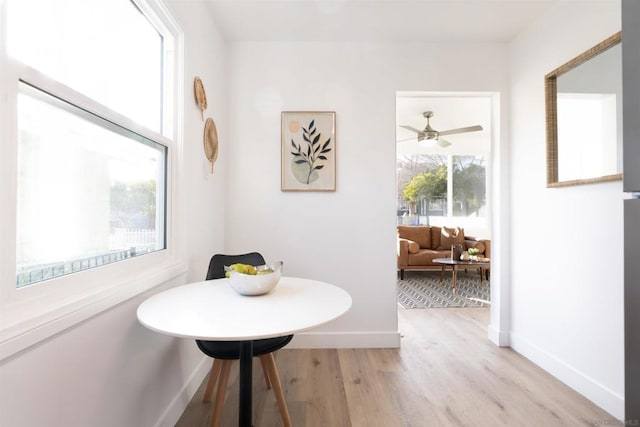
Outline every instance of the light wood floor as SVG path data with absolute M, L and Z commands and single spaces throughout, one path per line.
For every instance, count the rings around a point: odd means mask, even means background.
M 465 308 L 461 309 L 399 309 L 399 329 L 403 336 L 401 349 L 327 349 L 315 350 L 281 349 L 275 356 L 294 426 L 322 427 L 359 426 L 550 426 L 621 425 L 611 416 L 515 352 L 495 346 L 487 340 L 486 326 L 489 321 L 489 310 L 485 308 Z M 258 359 L 254 358 L 254 387 L 253 422 L 255 427 L 282 426 L 281 421 L 273 393 L 266 388 Z M 177 424 L 181 427 L 209 426 L 211 417 L 211 404 L 202 404 L 205 380 Z M 222 418 L 222 426 L 237 426 L 238 364 L 234 363 Z

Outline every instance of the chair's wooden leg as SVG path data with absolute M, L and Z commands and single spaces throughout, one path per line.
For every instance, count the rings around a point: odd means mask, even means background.
M 265 356 L 261 356 L 259 357 L 262 367 L 265 381 L 267 389 L 271 389 L 271 379 L 269 376 L 268 367 L 267 369 L 266 363 Z
M 285 398 L 277 370 L 273 353 L 269 353 L 260 357 L 261 361 L 264 359 L 263 364 L 267 367 L 271 383 L 281 415 L 283 423 L 285 427 L 291 427 L 292 425 Z
M 230 360 L 221 360 L 221 370 L 215 399 L 211 425 L 213 427 L 219 427 L 222 413 L 222 409 L 226 392 L 230 369 L 232 361 Z
M 222 364 L 222 361 L 218 359 L 213 359 L 212 367 L 211 368 L 207 385 L 204 395 L 203 402 L 208 404 L 211 400 L 214 388 L 219 376 Z

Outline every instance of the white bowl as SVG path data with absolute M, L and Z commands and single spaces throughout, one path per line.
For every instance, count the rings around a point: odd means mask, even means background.
M 256 271 L 271 269 L 275 271 L 269 273 L 250 275 L 237 272 L 229 267 L 225 266 L 225 271 L 229 273 L 228 282 L 232 288 L 241 295 L 252 296 L 262 295 L 267 293 L 274 289 L 278 283 L 281 276 L 282 262 L 279 262 L 272 265 L 257 266 Z

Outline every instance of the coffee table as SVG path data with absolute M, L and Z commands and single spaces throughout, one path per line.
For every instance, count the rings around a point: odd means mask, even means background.
M 441 265 L 441 269 L 440 284 L 443 285 L 444 274 L 447 266 L 451 266 L 452 270 L 452 290 L 455 294 L 456 290 L 457 273 L 460 268 L 480 268 L 481 284 L 483 283 L 485 274 L 485 268 L 490 266 L 490 261 L 470 261 L 454 260 L 450 258 L 434 258 L 433 262 Z

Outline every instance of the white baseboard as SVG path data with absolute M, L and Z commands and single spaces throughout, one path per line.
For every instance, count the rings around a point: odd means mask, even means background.
M 527 340 L 520 337 L 516 334 L 511 334 L 510 337 L 511 348 L 533 362 L 570 387 L 619 420 L 624 419 L 625 410 L 624 407 L 624 396 L 606 387 L 573 367 L 567 363 L 537 346 Z
M 157 427 L 171 427 L 175 426 L 177 422 L 184 412 L 191 399 L 192 399 L 211 367 L 211 358 L 203 355 L 201 362 L 199 362 L 184 385 L 161 415 L 158 421 L 155 425 Z
M 488 339 L 495 344 L 500 347 L 510 347 L 510 337 L 509 332 L 501 330 L 492 325 L 489 325 L 488 330 Z
M 400 334 L 396 332 L 391 333 L 387 332 L 365 333 L 339 333 L 335 332 L 317 333 L 311 332 L 296 334 L 287 348 L 400 348 Z

